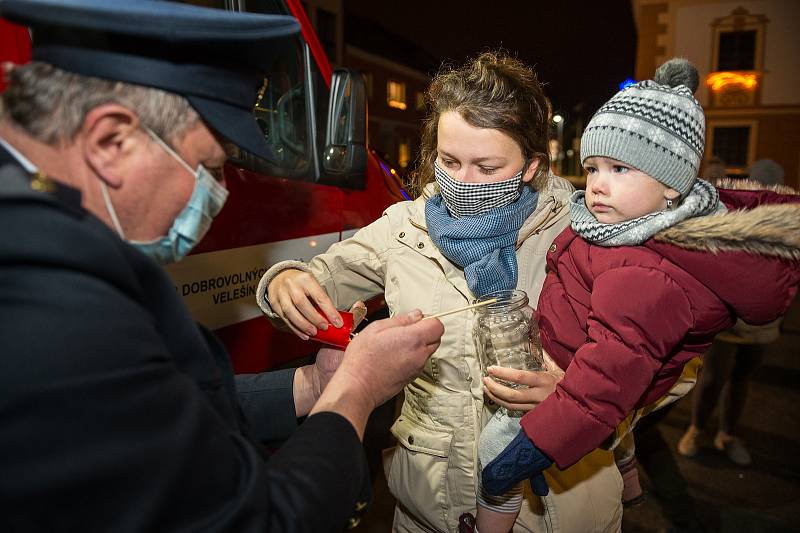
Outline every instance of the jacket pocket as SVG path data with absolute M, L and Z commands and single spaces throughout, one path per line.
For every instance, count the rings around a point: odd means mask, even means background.
M 392 433 L 398 440 L 401 446 L 413 452 L 419 452 L 440 457 L 448 457 L 450 446 L 453 436 L 452 431 L 443 428 L 441 429 L 426 427 L 405 417 L 401 416 L 391 428 Z
M 427 427 L 401 416 L 393 425 L 392 432 L 399 442 L 386 468 L 388 487 L 391 493 L 414 519 L 429 528 L 440 531 L 448 531 L 452 525 L 448 523 L 447 509 L 448 505 L 447 477 L 450 449 L 453 439 L 452 430 Z

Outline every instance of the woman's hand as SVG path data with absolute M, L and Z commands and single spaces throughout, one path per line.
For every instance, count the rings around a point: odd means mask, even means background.
M 527 386 L 527 388 L 515 389 L 501 384 L 490 377 L 483 377 L 484 392 L 493 402 L 510 410 L 528 411 L 533 409 L 554 391 L 563 374 L 558 374 L 551 371 L 542 371 L 538 372 L 491 366 L 487 369 L 490 376 Z
M 290 329 L 297 335 L 304 340 L 317 334 L 318 329 L 326 330 L 330 322 L 336 327 L 341 327 L 343 323 L 340 315 L 330 298 L 311 273 L 295 269 L 288 269 L 275 276 L 268 286 L 268 297 L 270 305 L 277 315 L 281 317 Z M 319 313 L 320 309 L 325 316 Z

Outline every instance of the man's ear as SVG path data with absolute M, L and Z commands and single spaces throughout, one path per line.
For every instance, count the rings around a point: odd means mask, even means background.
M 530 163 L 524 173 L 522 178 L 523 182 L 527 183 L 531 181 L 535 175 L 538 168 L 540 162 L 538 158 L 534 158 Z
M 104 104 L 91 109 L 85 118 L 79 133 L 82 138 L 83 155 L 89 167 L 111 187 L 116 188 L 121 187 L 126 174 L 126 170 L 131 164 L 131 158 L 139 147 L 139 120 L 137 115 L 127 108 L 117 104 Z

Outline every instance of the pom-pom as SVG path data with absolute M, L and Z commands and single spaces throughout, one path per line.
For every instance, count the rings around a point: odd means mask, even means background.
M 679 85 L 687 86 L 694 94 L 699 86 L 699 77 L 698 72 L 694 65 L 687 60 L 682 58 L 673 58 L 661 65 L 657 70 L 653 79 L 657 83 L 671 87 L 675 87 Z

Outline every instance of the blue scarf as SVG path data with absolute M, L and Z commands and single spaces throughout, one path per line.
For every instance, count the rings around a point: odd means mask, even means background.
M 538 201 L 538 193 L 526 185 L 522 190 L 519 198 L 513 203 L 506 206 L 495 208 L 481 215 L 453 218 L 449 213 L 440 194 L 436 194 L 427 200 L 425 207 L 426 224 L 432 241 L 449 260 L 463 268 L 467 284 L 475 296 L 481 296 L 498 290 L 512 290 L 516 288 L 518 273 L 516 254 L 516 242 L 519 231 L 526 219 L 533 213 Z

